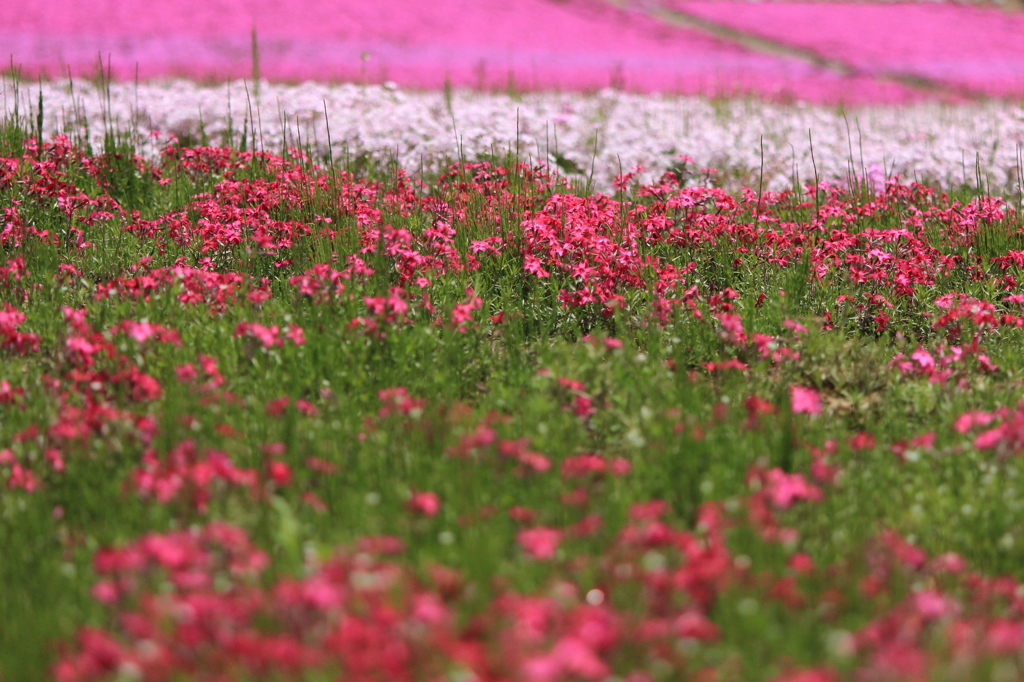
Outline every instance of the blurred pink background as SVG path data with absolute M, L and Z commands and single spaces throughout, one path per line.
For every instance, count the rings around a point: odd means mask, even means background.
M 33 0 L 0 3 L 0 58 L 14 63 L 26 77 L 95 76 L 101 56 L 116 80 L 181 76 L 203 81 L 253 77 L 252 31 L 256 29 L 260 77 L 277 81 L 394 82 L 405 88 L 437 89 L 446 85 L 491 89 L 588 91 L 612 86 L 629 91 L 716 95 L 755 94 L 773 99 L 824 102 L 896 102 L 935 97 L 955 99 L 977 95 L 1024 97 L 1024 17 L 993 9 L 943 4 L 780 3 L 649 1 L 627 9 L 596 0 L 509 0 L 503 3 L 460 0 L 361 2 L 346 0 L 168 0 Z M 675 20 L 698 18 L 743 34 L 765 38 L 788 50 L 754 49 Z M 824 67 L 818 58 L 838 63 L 841 68 Z

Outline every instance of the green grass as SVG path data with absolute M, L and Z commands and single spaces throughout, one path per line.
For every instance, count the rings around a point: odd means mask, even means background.
M 1019 216 L 981 226 L 971 239 L 953 236 L 939 211 L 974 198 L 966 192 L 934 202 L 909 198 L 854 219 L 828 219 L 812 245 L 834 228 L 856 234 L 905 226 L 912 208 L 926 211 L 920 234 L 934 250 L 963 259 L 906 297 L 881 283 L 855 283 L 841 264 L 817 278 L 794 250 L 784 266 L 762 258 L 771 235 L 750 228 L 759 220 L 775 235 L 813 222 L 815 202 L 782 198 L 767 212 L 710 207 L 674 213 L 675 224 L 710 233 L 722 226 L 696 216 L 724 216 L 745 229 L 720 232 L 714 241 L 641 244 L 642 255 L 682 268 L 694 262 L 685 287 L 697 285 L 700 320 L 680 305 L 660 324 L 653 311 L 655 271 L 642 272 L 643 286 L 622 286 L 622 303 L 607 317 L 599 304 L 565 309 L 557 295 L 575 282 L 566 272 L 542 280 L 523 273 L 523 254 L 511 248 L 468 269 L 471 242 L 496 233 L 520 240 L 527 211 L 539 213 L 558 190 L 504 161 L 508 181 L 485 182 L 470 168 L 443 178 L 397 178 L 393 168 L 363 164 L 326 170 L 235 154 L 231 172 L 190 169 L 170 155 L 159 170 L 134 158 L 126 136 L 110 135 L 105 149 L 61 159 L 51 150 L 31 157 L 30 132 L 11 123 L 0 130 L 0 156 L 17 159 L 6 181 L 0 175 L 0 212 L 11 207 L 36 236 L 4 241 L 2 261 L 22 257 L 28 274 L 0 288 L 0 300 L 27 315 L 19 331 L 39 334 L 39 352 L 4 351 L 1 378 L 25 393 L 0 407 L 0 444 L 41 477 L 38 491 L 0 490 L 0 680 L 41 680 L 81 626 L 112 627 L 112 615 L 91 597 L 96 549 L 220 518 L 241 527 L 272 556 L 272 576 L 301 575 L 307 557 L 377 534 L 395 535 L 407 543 L 401 561 L 415 572 L 436 563 L 461 571 L 472 588 L 460 607 L 465 618 L 484 612 L 501 589 L 536 593 L 558 576 L 590 589 L 598 560 L 626 523 L 631 504 L 665 499 L 672 526 L 693 529 L 702 502 L 737 503 L 751 492 L 746 476 L 753 465 L 808 473 L 814 449 L 836 440 L 832 463 L 843 471 L 820 503 L 803 503 L 778 515 L 800 533 L 797 546 L 766 543 L 742 527 L 730 536 L 730 546 L 758 566 L 780 568 L 796 548 L 823 564 L 857 564 L 865 542 L 891 528 L 931 554 L 958 552 L 980 573 L 1024 578 L 1024 488 L 1019 457 L 979 450 L 952 425 L 967 410 L 1015 406 L 1021 395 L 1024 331 L 1006 325 L 983 336 L 984 351 L 1000 369 L 992 375 L 965 369 L 961 386 L 905 376 L 887 365 L 897 353 L 938 346 L 935 299 L 949 291 L 998 302 L 1001 271 L 988 260 L 1020 247 Z M 776 674 L 782 658 L 803 666 L 829 660 L 818 619 L 771 603 L 747 619 L 748 587 L 724 594 L 712 613 L 723 639 L 694 659 L 757 680 Z M 215 487 L 206 512 L 179 498 L 164 505 L 135 493 L 131 477 L 148 447 L 163 456 L 186 439 L 228 454 L 236 466 L 265 472 L 264 444 L 281 443 L 295 481 L 276 488 L 261 473 L 260 496 L 231 486 Z M 404 285 L 382 242 L 360 254 L 375 274 L 346 281 L 344 295 L 317 305 L 287 282 L 319 262 L 339 269 L 357 252 L 368 215 L 421 241 L 445 204 L 456 232 L 446 272 L 428 272 L 431 314 L 414 283 Z M 212 218 L 199 193 L 267 222 L 291 221 L 311 228 L 277 251 L 260 250 L 244 233 L 237 243 L 176 243 L 168 220 L 147 235 L 136 227 L 169 215 L 194 228 Z M 157 288 L 144 298 L 98 295 L 105 283 L 179 265 L 194 267 L 206 257 L 211 271 L 246 275 L 223 305 L 182 303 L 183 283 Z M 563 528 L 595 512 L 605 523 L 592 537 L 566 540 L 555 562 L 530 561 L 517 546 L 511 506 L 530 507 L 544 525 Z M 747 332 L 774 335 L 800 357 L 775 363 L 721 339 L 707 297 L 729 287 Z M 523 473 L 487 446 L 461 457 L 451 453 L 481 423 L 491 424 L 497 439 L 523 439 L 554 463 L 550 473 Z M 68 352 L 64 308 L 87 310 L 87 322 L 124 360 L 97 354 L 91 366 L 77 365 Z M 589 451 L 630 461 L 630 474 L 574 484 L 556 473 L 564 458 Z M 399 284 L 408 291 L 409 319 L 366 334 L 350 321 L 369 315 L 363 297 L 383 296 Z M 240 322 L 302 327 L 307 343 L 269 348 L 233 333 Z M 124 320 L 157 322 L 180 333 L 181 345 L 134 341 L 108 331 Z M 175 367 L 213 356 L 226 383 L 207 393 L 177 379 Z M 894 303 L 886 329 L 835 298 L 881 293 Z M 66 184 L 64 193 L 102 200 L 104 215 L 64 211 L 43 176 Z M 401 386 L 424 403 L 411 413 L 380 416 L 380 390 Z M 822 415 L 790 414 L 789 387 L 815 387 L 824 399 Z M 634 225 L 657 213 L 655 197 L 631 195 L 612 212 Z M 153 401 L 133 397 L 133 382 L 114 378 L 129 365 L 156 379 L 163 393 Z M 60 438 L 53 425 L 89 423 L 69 412 L 99 405 L 110 410 L 79 438 Z M 437 517 L 416 519 L 405 510 L 411 491 L 433 491 L 443 502 Z M 484 305 L 462 331 L 448 320 L 470 286 Z M 935 431 L 935 447 L 899 461 L 889 445 Z M 586 420 L 565 408 L 579 392 L 558 383 L 560 377 L 582 382 L 596 412 Z M 292 406 L 272 417 L 264 407 L 278 397 L 310 401 L 318 414 L 304 415 Z M 851 606 L 834 625 L 852 630 L 866 623 L 872 611 Z M 744 402 L 753 395 L 778 407 L 750 424 Z M 707 372 L 704 362 L 747 362 L 749 371 Z M 62 474 L 47 466 L 44 451 L 59 448 L 67 465 Z M 310 456 L 338 466 L 331 476 L 305 467 Z M 262 279 L 271 296 L 257 305 L 246 300 Z M 864 431 L 878 444 L 856 451 L 848 441 Z M 579 484 L 588 490 L 583 507 L 563 500 Z M 804 323 L 811 331 L 798 337 L 782 325 L 787 318 Z M 305 491 L 322 498 L 326 513 L 302 501 Z M 824 311 L 832 311 L 834 330 L 822 329 Z M 72 264 L 81 275 L 61 275 L 61 264 Z M 868 206 L 867 196 L 848 199 L 851 207 Z M 622 340 L 622 348 L 605 348 L 606 337 Z M 39 435 L 14 438 L 34 425 Z

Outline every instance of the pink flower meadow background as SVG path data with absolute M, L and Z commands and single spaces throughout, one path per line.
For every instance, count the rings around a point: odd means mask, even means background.
M 988 6 L 563 0 L 494 2 L 74 2 L 0 5 L 0 53 L 12 56 L 0 89 L 0 682 L 269 681 L 424 682 L 899 682 L 1024 679 L 1024 152 L 1021 16 Z
M 6 2 L 0 9 L 0 51 L 29 76 L 88 76 L 96 73 L 100 57 L 115 79 L 182 77 L 207 81 L 253 77 L 257 60 L 259 74 L 269 80 L 380 83 L 390 81 L 409 88 L 473 87 L 478 89 L 593 90 L 611 86 L 633 92 L 716 95 L 746 94 L 818 102 L 893 103 L 937 96 L 957 98 L 976 93 L 1019 98 L 1024 92 L 1024 46 L 1016 38 L 1024 28 L 1024 17 L 995 8 L 944 4 L 681 2 L 610 3 L 599 0 L 517 0 L 499 3 L 462 0 L 367 2 L 306 0 L 285 3 L 268 0 L 155 0 L 144 5 L 131 0 Z M 695 18 L 774 42 L 779 49 L 754 48 L 686 23 Z

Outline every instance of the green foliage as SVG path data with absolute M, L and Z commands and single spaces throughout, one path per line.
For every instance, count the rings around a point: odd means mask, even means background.
M 1013 406 L 1019 394 L 1021 331 L 1007 328 L 987 336 L 985 350 L 1003 369 L 941 384 L 902 375 L 890 364 L 896 354 L 935 344 L 937 331 L 921 318 L 927 302 L 952 291 L 990 301 L 993 282 L 957 271 L 941 272 L 925 295 L 896 300 L 885 328 L 852 304 L 840 311 L 836 299 L 889 292 L 834 270 L 817 278 L 808 255 L 768 266 L 757 252 L 790 221 L 812 221 L 812 209 L 788 204 L 745 244 L 724 233 L 711 243 L 640 245 L 650 257 L 694 270 L 686 279 L 709 295 L 732 288 L 747 333 L 771 335 L 797 356 L 775 362 L 752 347 L 727 342 L 704 296 L 696 314 L 680 305 L 662 322 L 650 310 L 656 295 L 644 288 L 625 290 L 617 308 L 562 306 L 558 294 L 575 282 L 566 272 L 544 279 L 524 275 L 522 253 L 512 251 L 430 277 L 430 312 L 410 283 L 408 320 L 368 333 L 354 321 L 367 315 L 366 297 L 385 297 L 402 281 L 383 245 L 361 244 L 351 191 L 365 193 L 365 210 L 381 212 L 381 223 L 420 237 L 440 216 L 394 204 L 399 191 L 455 207 L 457 262 L 468 264 L 473 242 L 494 234 L 521 237 L 523 216 L 541 210 L 557 188 L 543 188 L 508 160 L 503 202 L 465 193 L 480 171 L 469 169 L 415 183 L 367 156 L 353 158 L 323 174 L 310 167 L 301 201 L 282 201 L 267 188 L 277 173 L 270 158 L 233 156 L 230 177 L 266 192 L 220 201 L 242 212 L 265 202 L 268 221 L 332 225 L 336 234 L 308 231 L 279 252 L 261 251 L 243 240 L 212 247 L 170 238 L 166 224 L 143 236 L 138 224 L 174 213 L 194 227 L 204 218 L 199 196 L 226 192 L 226 172 L 200 173 L 170 155 L 158 173 L 135 156 L 130 138 L 110 133 L 91 170 L 71 159 L 61 171 L 85 196 L 109 198 L 108 216 L 88 216 L 27 197 L 14 182 L 0 183 L 0 206 L 18 200 L 21 219 L 57 238 L 5 245 L 5 259 L 22 256 L 28 273 L 0 296 L 28 317 L 19 329 L 39 335 L 40 353 L 23 356 L 8 351 L 1 378 L 25 392 L 17 403 L 0 405 L 0 446 L 37 465 L 64 411 L 100 402 L 158 425 L 150 442 L 128 418 L 111 418 L 89 434 L 61 445 L 68 468 L 46 473 L 38 492 L 0 491 L 0 678 L 10 682 L 42 678 L 56 642 L 65 641 L 83 624 L 108 625 L 90 594 L 95 549 L 217 518 L 246 528 L 258 545 L 270 549 L 277 574 L 299 574 L 306 555 L 383 533 L 401 537 L 413 567 L 441 563 L 464 572 L 481 609 L 498 578 L 525 592 L 546 584 L 556 569 L 522 557 L 509 509 L 527 506 L 546 526 L 567 527 L 596 512 L 605 523 L 593 536 L 574 539 L 561 550 L 568 556 L 599 555 L 625 523 L 633 504 L 659 498 L 669 503 L 668 521 L 693 529 L 702 502 L 735 500 L 749 492 L 747 472 L 757 466 L 807 472 L 814 450 L 834 440 L 833 464 L 843 471 L 821 503 L 784 514 L 819 563 L 842 560 L 883 529 L 895 529 L 929 552 L 957 551 L 983 572 L 1024 577 L 1024 501 L 1020 459 L 984 455 L 951 426 L 967 410 Z M 186 440 L 227 454 L 236 466 L 261 472 L 258 495 L 224 487 L 202 509 L 181 500 L 160 504 L 134 491 L 132 477 L 148 448 L 162 457 Z M 822 645 L 814 624 L 768 603 L 748 619 L 750 594 L 736 592 L 715 607 L 725 639 L 708 664 L 739 658 L 746 672 L 783 652 L 797 663 L 813 663 Z M 99 389 L 74 385 L 64 309 L 87 309 L 88 325 L 163 388 L 153 401 L 134 400 L 130 383 Z M 225 305 L 185 304 L 182 280 L 137 296 L 101 294 L 113 281 L 202 261 L 217 273 L 243 272 L 249 277 Z M 319 263 L 341 268 L 351 255 L 363 257 L 375 274 L 344 281 L 347 295 L 316 304 L 288 280 Z M 980 228 L 970 243 L 933 243 L 996 275 L 989 259 L 1021 246 L 1016 224 Z M 488 445 L 458 455 L 460 443 L 483 423 L 499 442 L 521 440 L 550 460 L 552 472 L 531 471 Z M 632 472 L 585 485 L 558 476 L 563 461 L 583 452 L 624 459 Z M 243 322 L 305 330 L 305 344 L 266 345 L 235 332 Z M 125 320 L 150 321 L 178 331 L 182 344 L 137 342 L 114 328 Z M 179 367 L 212 357 L 226 381 L 216 392 L 179 379 Z M 404 509 L 412 492 L 427 490 L 444 501 L 437 517 L 415 519 Z M 814 387 L 823 398 L 820 416 L 791 413 L 791 386 Z M 733 545 L 759 560 L 781 562 L 791 550 L 737 535 Z M 0 155 L 20 158 L 29 136 L 17 120 L 0 128 Z M 899 460 L 888 447 L 933 430 L 936 446 Z M 448 320 L 471 288 L 484 302 L 464 329 Z M 295 481 L 276 487 L 266 479 L 269 450 L 291 467 Z M 417 402 L 411 411 L 393 410 L 381 392 L 400 386 Z M 883 213 L 862 219 L 850 232 L 880 229 L 898 218 Z M 109 379 L 121 368 L 99 355 L 96 369 Z M 877 445 L 855 449 L 849 439 L 866 431 Z M 755 416 L 746 403 L 755 396 L 773 408 Z M 748 371 L 707 369 L 728 361 L 743 362 Z M 588 488 L 584 502 L 563 502 L 577 486 Z M 311 457 L 337 468 L 332 474 L 308 466 Z M 28 183 L 41 172 L 24 161 L 22 176 Z M 807 334 L 790 332 L 786 320 L 807 325 Z M 575 407 L 582 396 L 593 404 L 593 414 Z M 264 301 L 248 297 L 263 286 L 271 295 Z M 58 376 L 69 398 L 51 388 Z M 832 330 L 825 329 L 824 312 L 834 314 Z M 34 425 L 40 435 L 15 439 Z M 855 612 L 848 627 L 865 623 Z M 323 509 L 302 495 L 313 492 Z

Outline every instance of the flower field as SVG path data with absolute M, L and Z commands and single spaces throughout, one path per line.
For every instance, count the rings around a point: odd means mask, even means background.
M 309 83 L 298 85 L 240 81 L 204 86 L 188 81 L 128 83 L 69 79 L 38 83 L 1 81 L 0 104 L 8 116 L 22 115 L 41 128 L 45 139 L 62 133 L 101 149 L 107 128 L 130 130 L 139 137 L 139 152 L 153 161 L 172 135 L 186 143 L 236 144 L 243 133 L 263 149 L 281 152 L 294 144 L 311 145 L 314 156 L 382 161 L 391 158 L 411 174 L 442 171 L 446 159 L 517 150 L 523 162 L 544 162 L 565 176 L 607 193 L 614 191 L 615 176 L 641 165 L 640 181 L 651 183 L 689 157 L 694 168 L 716 168 L 709 181 L 732 192 L 760 185 L 775 192 L 798 187 L 815 179 L 847 183 L 851 176 L 866 178 L 879 190 L 888 176 L 899 174 L 910 180 L 955 189 L 981 186 L 991 193 L 1018 197 L 1024 138 L 1024 111 L 1018 103 L 993 101 L 953 104 L 930 101 L 897 107 L 876 105 L 837 110 L 834 106 L 774 103 L 752 98 L 717 100 L 699 97 L 646 96 L 608 89 L 592 94 L 573 92 L 488 93 L 465 90 L 414 91 L 389 84 L 385 86 Z
M 97 55 L 109 55 L 112 76 L 125 80 L 166 76 L 215 79 L 250 77 L 254 74 L 253 50 L 258 49 L 259 74 L 276 81 L 396 82 L 405 87 L 424 88 L 458 87 L 580 90 L 615 86 L 643 92 L 669 90 L 682 93 L 739 92 L 778 93 L 793 87 L 834 99 L 843 91 L 843 79 L 795 60 L 759 54 L 691 30 L 667 26 L 640 13 L 628 13 L 596 0 L 573 0 L 569 3 L 523 0 L 505 4 L 450 0 L 433 2 L 343 3 L 308 0 L 300 5 L 260 2 L 183 3 L 179 0 L 161 0 L 141 11 L 136 2 L 118 1 L 99 14 L 92 2 L 68 0 L 57 3 L 8 3 L 0 12 L 0 41 L 28 74 L 91 76 L 97 69 Z M 203 5 L 188 12 L 187 4 Z
M 558 0 L 396 2 L 189 0 L 0 3 L 0 56 L 12 55 L 0 91 L 0 682 L 319 682 L 895 682 L 1024 680 L 1024 78 L 1020 15 L 972 5 Z
M 176 77 L 207 81 L 262 77 L 285 82 L 396 83 L 404 88 L 437 89 L 445 86 L 495 90 L 595 91 L 609 86 L 634 93 L 719 96 L 753 95 L 774 100 L 855 104 L 916 102 L 933 97 L 935 86 L 952 100 L 978 94 L 1018 98 L 1024 95 L 1020 17 L 995 9 L 948 3 L 867 4 L 852 2 L 682 2 L 678 0 L 521 0 L 493 3 L 459 0 L 363 2 L 352 0 L 152 0 L 143 6 L 131 0 L 53 0 L 49 2 L 8 2 L 0 6 L 0 59 L 10 59 L 27 77 L 89 77 L 96 73 L 99 59 L 117 80 Z M 673 21 L 663 10 L 707 20 L 769 41 L 757 48 Z M 839 64 L 817 62 L 815 55 Z
M 1019 203 L 968 188 L 946 192 L 908 181 L 858 178 L 781 191 L 750 188 L 731 194 L 709 182 L 712 174 L 684 161 L 651 182 L 625 171 L 604 194 L 512 154 L 466 159 L 413 175 L 394 162 L 351 157 L 326 164 L 310 142 L 271 154 L 240 134 L 231 148 L 171 143 L 146 156 L 138 136 L 109 127 L 100 145 L 57 135 L 40 145 L 37 120 L 8 118 L 0 136 L 0 354 L 0 676 L 5 680 L 451 680 L 536 681 L 1017 679 L 1024 647 L 1024 491 L 1021 484 L 1024 248 Z
M 673 0 L 661 4 L 666 8 L 712 21 L 746 33 L 804 49 L 847 65 L 856 73 L 868 77 L 880 77 L 886 74 L 922 78 L 966 93 L 1020 98 L 1024 91 L 1024 44 L 1019 38 L 1024 30 L 1024 15 L 988 8 L 939 3 L 905 3 L 894 6 L 870 3 L 740 2 L 695 2 L 684 0 Z

